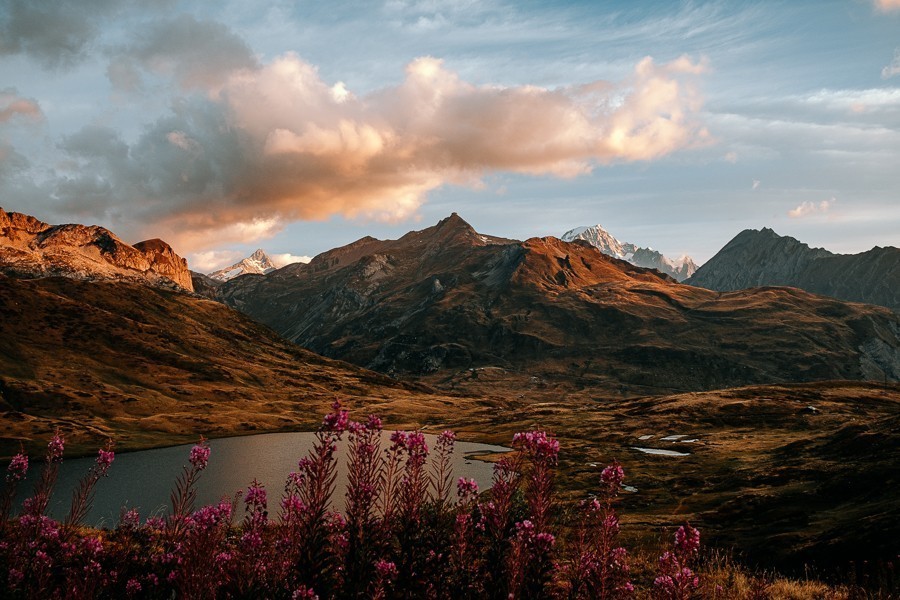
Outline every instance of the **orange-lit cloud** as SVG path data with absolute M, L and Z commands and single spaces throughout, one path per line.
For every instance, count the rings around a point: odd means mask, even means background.
M 819 214 L 826 213 L 831 209 L 835 202 L 835 198 L 834 198 L 816 203 L 809 201 L 805 201 L 787 213 L 790 218 L 801 218 Z
M 874 4 L 876 8 L 880 11 L 885 12 L 896 10 L 900 10 L 900 0 L 874 0 Z
M 0 91 L 0 123 L 11 121 L 14 117 L 18 117 L 35 122 L 43 120 L 43 114 L 37 102 L 31 99 L 24 98 L 18 95 L 16 90 L 12 88 L 8 88 Z
M 679 149 L 707 143 L 709 136 L 696 118 L 702 104 L 696 81 L 707 66 L 684 57 L 663 65 L 645 57 L 627 80 L 614 83 L 601 81 L 565 88 L 476 85 L 465 81 L 434 57 L 418 58 L 407 66 L 404 82 L 368 95 L 356 95 L 342 83 L 327 84 L 314 66 L 289 53 L 260 68 L 235 70 L 224 83 L 209 90 L 206 100 L 180 105 L 174 116 L 158 121 L 129 152 L 132 161 L 140 164 L 140 173 L 111 156 L 99 162 L 94 148 L 110 146 L 100 132 L 76 142 L 89 150 L 93 166 L 114 171 L 106 176 L 120 191 L 140 199 L 143 220 L 185 252 L 231 241 L 246 242 L 275 234 L 287 221 L 324 219 L 336 215 L 394 221 L 412 217 L 431 191 L 445 184 L 477 186 L 485 174 L 501 171 L 569 178 L 589 173 L 599 165 L 656 159 Z

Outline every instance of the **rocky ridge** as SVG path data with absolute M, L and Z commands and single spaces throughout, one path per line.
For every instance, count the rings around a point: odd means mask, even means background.
M 792 237 L 779 235 L 771 229 L 745 230 L 738 234 L 684 283 L 718 291 L 731 291 L 760 286 L 788 286 L 844 300 L 874 304 L 900 311 L 900 249 L 892 247 L 879 247 L 857 254 L 836 254 L 821 248 L 812 248 Z
M 193 287 L 186 260 L 176 254 L 168 244 L 158 239 L 147 240 L 131 246 L 103 227 L 68 224 L 52 226 L 28 215 L 14 212 L 7 212 L 0 208 L 0 271 L 17 276 L 34 277 L 63 276 L 78 279 L 123 279 L 165 287 L 176 286 L 192 292 Z
M 257 249 L 253 254 L 230 266 L 210 273 L 208 277 L 217 281 L 224 282 L 239 276 L 247 274 L 266 274 L 276 270 L 276 266 L 265 252 L 261 249 Z
M 586 227 L 579 227 L 568 231 L 562 235 L 560 239 L 567 241 L 583 240 L 598 248 L 605 254 L 644 268 L 652 268 L 672 277 L 678 281 L 683 281 L 692 275 L 698 268 L 690 256 L 683 256 L 677 259 L 671 259 L 650 248 L 640 247 L 632 243 L 621 242 L 604 229 L 601 225 Z

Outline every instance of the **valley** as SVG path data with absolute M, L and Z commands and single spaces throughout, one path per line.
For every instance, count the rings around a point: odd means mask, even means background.
M 702 526 L 716 545 L 740 549 L 749 560 L 788 568 L 805 564 L 839 564 L 846 555 L 876 559 L 892 550 L 900 504 L 893 492 L 900 467 L 900 388 L 897 384 L 897 315 L 884 308 L 838 301 L 784 287 L 721 293 L 678 284 L 666 276 L 606 256 L 587 244 L 546 238 L 517 242 L 479 234 L 456 215 L 396 241 L 367 239 L 264 275 L 243 275 L 211 287 L 211 293 L 329 359 L 295 345 L 234 309 L 198 294 L 108 274 L 87 278 L 50 276 L 0 276 L 0 405 L 4 427 L 0 449 L 8 457 L 22 444 L 34 454 L 57 427 L 66 433 L 72 454 L 87 454 L 110 437 L 122 451 L 190 442 L 200 434 L 214 438 L 276 431 L 310 431 L 336 398 L 357 416 L 378 413 L 390 429 L 455 430 L 463 440 L 504 445 L 518 432 L 539 428 L 553 432 L 561 442 L 559 489 L 567 502 L 582 499 L 597 486 L 598 468 L 617 458 L 627 469 L 629 490 L 621 500 L 631 534 L 649 546 L 661 526 L 684 519 Z

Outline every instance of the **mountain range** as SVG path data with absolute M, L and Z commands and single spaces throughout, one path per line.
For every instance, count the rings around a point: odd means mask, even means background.
M 455 213 L 434 226 L 388 241 L 368 237 L 316 256 L 309 264 L 290 265 L 266 276 L 241 276 L 222 285 L 217 294 L 224 302 L 270 326 L 286 338 L 319 353 L 389 374 L 428 377 L 434 382 L 485 367 L 500 368 L 532 377 L 564 380 L 576 385 L 644 393 L 707 389 L 752 383 L 833 379 L 897 379 L 900 375 L 900 317 L 882 308 L 850 304 L 793 289 L 759 288 L 722 294 L 676 283 L 665 275 L 605 255 L 587 241 L 566 242 L 552 237 L 515 241 L 480 234 Z
M 564 233 L 560 239 L 567 241 L 583 240 L 598 248 L 605 254 L 623 260 L 640 267 L 656 269 L 680 282 L 688 278 L 699 268 L 689 256 L 683 256 L 677 259 L 672 259 L 664 256 L 651 248 L 644 248 L 628 242 L 621 242 L 604 229 L 601 225 L 577 227 Z
M 859 254 L 835 254 L 821 248 L 813 248 L 791 237 L 779 235 L 769 228 L 742 231 L 685 282 L 689 284 L 719 291 L 731 291 L 757 286 L 789 286 L 844 300 L 880 305 L 900 311 L 900 249 L 892 247 L 877 247 Z

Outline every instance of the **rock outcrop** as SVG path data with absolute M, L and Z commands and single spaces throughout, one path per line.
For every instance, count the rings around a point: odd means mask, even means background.
M 760 286 L 787 286 L 844 300 L 874 304 L 900 311 L 900 249 L 892 247 L 879 247 L 857 254 L 835 254 L 821 248 L 813 248 L 791 237 L 779 235 L 770 229 L 746 230 L 736 236 L 684 283 L 718 291 L 731 291 Z
M 163 287 L 177 286 L 190 291 L 194 290 L 185 259 L 177 255 L 168 244 L 160 240 L 150 240 L 131 246 L 103 227 L 76 224 L 50 225 L 28 215 L 14 212 L 7 212 L 0 208 L 0 271 L 17 276 L 31 277 L 62 276 L 79 279 L 126 279 Z

